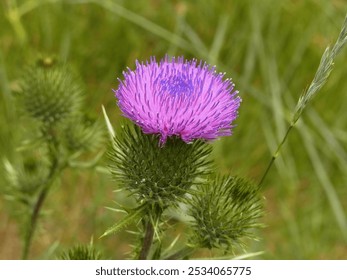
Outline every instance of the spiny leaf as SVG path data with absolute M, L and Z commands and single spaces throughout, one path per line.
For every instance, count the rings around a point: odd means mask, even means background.
M 117 232 L 121 230 L 127 226 L 131 223 L 136 221 L 139 218 L 145 215 L 143 207 L 139 207 L 139 208 L 131 213 L 130 213 L 124 218 L 119 222 L 115 224 L 111 227 L 106 230 L 100 238 L 102 238 L 111 234 L 117 233 Z
M 115 136 L 115 132 L 109 119 L 106 111 L 103 105 L 102 104 L 102 109 L 106 125 L 107 129 L 108 129 L 109 135 L 111 139 L 112 140 L 113 140 Z

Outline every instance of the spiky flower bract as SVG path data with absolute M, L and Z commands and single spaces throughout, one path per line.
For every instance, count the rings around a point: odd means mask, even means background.
M 41 67 L 35 66 L 27 67 L 23 75 L 23 79 L 20 96 L 22 100 L 25 109 L 30 116 L 39 121 L 46 126 L 51 126 L 63 122 L 71 117 L 80 110 L 82 98 L 82 90 L 79 83 L 76 82 L 77 78 L 68 67 L 59 65 L 54 65 L 50 67 Z
M 173 137 L 169 139 L 164 147 L 158 148 L 158 136 L 145 134 L 136 126 L 133 127 L 125 126 L 121 134 L 117 135 L 114 141 L 113 149 L 110 155 L 111 161 L 111 171 L 115 178 L 122 186 L 134 194 L 139 203 L 143 205 L 158 207 L 164 209 L 169 206 L 176 205 L 193 184 L 198 183 L 198 179 L 209 173 L 210 160 L 207 158 L 211 151 L 211 147 L 202 141 L 196 141 L 192 144 L 188 145 L 178 137 Z
M 12 163 L 8 160 L 4 160 L 4 165 L 6 172 L 6 176 L 5 177 L 8 184 L 8 196 L 15 198 L 23 203 L 28 204 L 31 198 L 35 196 L 42 186 L 47 179 L 49 172 L 49 163 L 45 156 L 46 151 L 45 147 L 41 147 L 38 149 L 32 150 L 22 154 L 21 153 L 16 162 L 17 163 Z
M 86 116 L 81 115 L 77 115 L 67 121 L 66 126 L 63 128 L 64 144 L 70 152 L 81 151 L 90 151 L 95 150 L 101 146 L 102 146 L 104 136 L 104 132 L 100 122 Z
M 101 258 L 101 253 L 96 250 L 92 245 L 77 245 L 72 248 L 65 252 L 64 252 L 60 255 L 60 259 L 65 260 L 100 260 Z
M 181 57 L 169 59 L 167 55 L 158 64 L 153 56 L 149 62 L 144 63 L 136 62 L 136 69 L 124 72 L 124 81 L 120 81 L 119 87 L 115 92 L 119 106 L 124 115 L 141 127 L 145 134 L 160 134 L 160 143 L 164 144 L 169 136 L 178 136 L 187 143 L 195 139 L 211 140 L 231 134 L 232 123 L 237 116 L 237 110 L 240 104 L 241 100 L 230 79 L 223 79 L 224 74 L 215 72 L 215 68 L 195 59 L 189 61 Z
M 257 187 L 246 179 L 234 176 L 222 177 L 211 178 L 207 184 L 203 185 L 201 192 L 196 193 L 189 202 L 190 204 L 190 209 L 189 213 L 194 219 L 192 223 L 193 232 L 190 239 L 192 247 L 213 249 L 214 248 L 226 250 L 226 251 L 233 250 L 235 246 L 243 244 L 242 238 L 247 237 L 253 238 L 252 230 L 262 225 L 258 223 L 258 219 L 262 216 L 262 206 Z

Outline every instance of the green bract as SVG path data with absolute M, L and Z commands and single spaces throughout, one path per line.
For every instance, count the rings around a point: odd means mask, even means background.
M 140 128 L 125 126 L 120 136 L 115 136 L 113 149 L 110 154 L 111 162 L 111 171 L 115 178 L 122 186 L 130 191 L 137 199 L 141 205 L 146 204 L 149 206 L 158 206 L 162 209 L 172 205 L 176 205 L 194 184 L 199 184 L 199 180 L 209 172 L 209 168 L 210 162 L 207 158 L 211 151 L 211 147 L 201 141 L 195 141 L 191 144 L 187 144 L 177 137 L 170 137 L 163 147 L 159 147 L 159 139 L 157 135 L 150 135 L 142 133 Z
M 104 132 L 100 122 L 96 121 L 80 115 L 79 115 L 69 119 L 63 129 L 63 138 L 65 147 L 71 152 L 82 150 L 87 151 L 95 150 L 96 148 L 100 147 L 103 141 Z
M 49 164 L 44 157 L 44 152 L 41 151 L 45 149 L 36 149 L 35 154 L 33 153 L 29 155 L 23 155 L 23 159 L 19 157 L 18 162 L 14 165 L 8 161 L 5 161 L 6 176 L 11 192 L 12 196 L 17 197 L 17 199 L 23 202 L 27 203 L 30 197 L 34 196 L 40 189 L 47 179 L 49 171 Z
M 82 95 L 81 87 L 76 82 L 76 78 L 67 67 L 57 66 L 52 66 L 48 68 L 36 67 L 28 67 L 23 76 L 23 79 L 21 95 L 25 108 L 29 115 L 47 125 L 52 125 L 63 121 L 72 116 L 76 112 L 80 110 Z
M 90 245 L 77 245 L 62 254 L 61 253 L 60 259 L 65 260 L 99 260 L 102 258 L 100 253 L 94 248 Z
M 211 178 L 208 183 L 203 185 L 201 192 L 195 194 L 189 202 L 191 204 L 189 213 L 194 219 L 192 223 L 193 232 L 191 236 L 190 241 L 193 247 L 214 249 L 215 248 L 227 250 L 232 250 L 235 245 L 242 245 L 242 237 L 253 237 L 252 233 L 253 229 L 262 226 L 256 221 L 262 216 L 262 206 L 257 187 L 245 179 L 234 176 L 222 177 Z

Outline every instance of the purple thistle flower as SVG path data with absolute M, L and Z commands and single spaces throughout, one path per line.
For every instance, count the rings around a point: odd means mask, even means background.
M 143 132 L 147 134 L 161 134 L 160 143 L 164 144 L 169 136 L 177 135 L 184 141 L 188 143 L 195 139 L 213 140 L 221 136 L 231 135 L 232 122 L 237 118 L 237 111 L 241 100 L 230 79 L 223 80 L 224 73 L 217 73 L 214 67 L 195 59 L 189 61 L 181 57 L 169 59 L 166 55 L 158 64 L 153 56 L 149 62 L 143 63 L 136 61 L 136 68 L 133 72 L 128 67 L 127 72 L 123 72 L 124 82 L 119 79 L 120 84 L 118 89 L 114 91 L 118 100 L 118 104 L 124 116 L 130 119 L 142 128 Z

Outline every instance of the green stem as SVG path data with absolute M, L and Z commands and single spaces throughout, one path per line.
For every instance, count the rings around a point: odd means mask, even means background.
M 290 126 L 288 128 L 282 140 L 278 146 L 269 163 L 258 185 L 258 187 L 259 189 L 262 185 L 266 177 L 274 162 L 278 156 L 281 150 L 283 145 L 287 139 L 290 132 L 294 126 L 295 124 L 295 122 L 292 122 Z
M 29 253 L 33 236 L 36 226 L 38 217 L 44 201 L 47 195 L 49 189 L 50 188 L 46 187 L 41 192 L 33 208 L 27 231 L 24 242 L 24 246 L 23 250 L 22 259 L 25 260 L 28 258 Z
M 144 235 L 144 237 L 141 250 L 138 259 L 141 260 L 146 260 L 151 247 L 153 243 L 154 235 L 154 228 L 151 220 L 149 218 L 146 225 L 145 237 Z
M 22 255 L 22 259 L 27 259 L 29 255 L 31 245 L 36 228 L 39 215 L 50 188 L 56 178 L 61 172 L 65 167 L 68 163 L 65 161 L 59 162 L 59 161 L 55 153 L 52 152 L 57 148 L 57 143 L 53 143 L 51 148 L 52 164 L 50 172 L 44 185 L 34 205 L 33 206 L 27 228 L 27 231 L 25 235 Z

